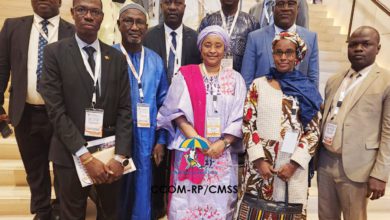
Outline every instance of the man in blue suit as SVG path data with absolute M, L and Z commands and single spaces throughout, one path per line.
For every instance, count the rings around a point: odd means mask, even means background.
M 264 28 L 251 32 L 248 37 L 247 43 L 242 65 L 241 72 L 248 88 L 254 79 L 263 76 L 268 73 L 270 68 L 275 66 L 272 56 L 272 42 L 276 34 L 285 31 L 298 33 L 305 42 L 308 48 L 305 58 L 296 68 L 308 76 L 310 80 L 318 86 L 319 80 L 319 62 L 318 51 L 317 34 L 295 24 L 298 8 L 297 0 L 276 0 L 274 8 L 274 25 L 268 26 Z

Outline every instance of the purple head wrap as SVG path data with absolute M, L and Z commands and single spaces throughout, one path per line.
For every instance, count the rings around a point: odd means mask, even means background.
M 226 52 L 230 46 L 230 39 L 226 30 L 221 27 L 217 25 L 213 25 L 205 28 L 199 33 L 197 41 L 197 45 L 200 52 L 201 51 L 201 47 L 203 42 L 206 37 L 212 34 L 220 37 L 224 43 L 224 48 Z

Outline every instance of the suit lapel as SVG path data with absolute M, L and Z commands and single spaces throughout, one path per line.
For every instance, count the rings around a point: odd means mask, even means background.
M 340 74 L 333 80 L 335 82 L 331 82 L 329 85 L 331 86 L 329 93 L 329 95 L 327 95 L 327 99 L 325 101 L 324 113 L 323 116 L 324 116 L 323 121 L 326 122 L 329 111 L 334 99 L 337 92 L 337 91 L 341 85 L 342 82 L 345 76 L 348 72 L 348 70 L 346 73 Z
M 161 25 L 157 26 L 159 33 L 158 37 L 159 36 L 162 36 L 162 39 L 163 43 L 161 44 L 159 44 L 159 53 L 163 56 L 161 56 L 163 60 L 165 69 L 167 69 L 167 63 L 166 46 L 167 44 L 165 34 L 164 24 L 159 24 Z
M 103 98 L 103 94 L 106 94 L 108 78 L 109 67 L 111 56 L 105 45 L 103 45 L 99 40 L 101 51 L 101 76 L 100 83 L 101 87 L 100 98 Z
M 373 66 L 372 70 L 370 72 L 366 78 L 365 78 L 356 92 L 356 93 L 351 101 L 350 107 L 349 111 L 350 111 L 361 97 L 366 91 L 372 83 L 376 80 L 379 75 L 380 72 L 377 70 L 376 66 Z
M 190 37 L 191 37 L 188 33 L 187 27 L 183 25 L 183 30 L 182 45 L 182 49 L 181 62 L 182 64 L 187 63 L 186 60 L 186 55 L 187 47 L 189 47 L 188 43 L 190 42 Z M 188 49 L 189 51 L 189 48 Z
M 70 53 L 71 57 L 72 55 L 73 61 L 72 65 L 75 65 L 76 69 L 75 73 L 80 77 L 83 84 L 84 84 L 83 88 L 85 89 L 86 93 L 92 97 L 93 89 L 93 80 L 89 74 L 84 64 L 83 59 L 76 41 L 75 37 L 73 37 L 69 44 Z
M 265 46 L 267 51 L 267 54 L 269 55 L 268 59 L 270 68 L 275 66 L 273 61 L 272 52 L 272 44 L 271 44 L 275 36 L 275 29 L 273 25 L 272 26 L 268 26 L 270 27 L 266 30 L 267 32 L 265 42 L 266 42 Z
M 21 65 L 23 65 L 22 68 L 23 71 L 22 72 L 26 73 L 26 77 L 27 75 L 27 69 L 28 53 L 25 52 L 28 51 L 29 47 L 29 45 L 31 30 L 33 22 L 33 16 L 27 16 L 29 17 L 24 17 L 22 20 L 22 27 L 19 28 L 19 32 L 18 36 L 21 36 L 19 40 L 18 41 L 20 44 L 20 52 L 22 55 Z

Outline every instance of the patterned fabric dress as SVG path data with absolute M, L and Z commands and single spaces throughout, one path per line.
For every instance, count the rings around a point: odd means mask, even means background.
M 244 12 L 239 12 L 236 24 L 230 37 L 230 51 L 233 55 L 233 69 L 239 72 L 241 71 L 242 60 L 244 55 L 248 34 L 253 31 L 259 28 L 259 24 L 254 17 Z M 222 18 L 219 10 L 209 15 L 204 18 L 199 26 L 199 33 L 205 28 L 212 25 L 217 25 L 222 26 Z M 226 16 L 226 21 L 229 31 L 233 21 L 234 16 Z
M 233 216 L 237 199 L 237 151 L 241 150 L 242 124 L 243 108 L 246 91 L 245 84 L 240 74 L 232 70 L 221 71 L 217 77 L 211 77 L 203 76 L 203 81 L 206 91 L 206 117 L 213 117 L 219 116 L 221 120 L 221 130 L 222 134 L 229 134 L 239 138 L 231 147 L 224 151 L 220 157 L 215 159 L 205 156 L 204 164 L 202 172 L 204 175 L 199 184 L 195 184 L 189 179 L 180 179 L 180 165 L 187 150 L 179 147 L 185 138 L 181 131 L 174 125 L 173 120 L 181 116 L 185 116 L 189 123 L 194 125 L 194 115 L 187 85 L 181 70 L 173 77 L 172 84 L 169 90 L 163 106 L 160 108 L 157 120 L 159 128 L 165 128 L 169 133 L 170 143 L 168 148 L 174 151 L 174 159 L 172 164 L 171 179 L 170 185 L 175 187 L 176 191 L 170 191 L 169 199 L 168 216 L 169 220 L 196 220 L 200 219 L 217 220 L 225 220 L 233 219 Z M 213 103 L 213 96 L 216 92 L 218 97 L 216 106 Z M 219 137 L 207 138 L 212 142 L 218 141 Z M 180 189 L 185 189 L 185 191 L 180 191 Z
M 303 203 L 303 213 L 300 219 L 306 219 L 307 194 L 308 190 L 308 165 L 310 160 L 317 148 L 320 134 L 319 127 L 320 114 L 314 117 L 310 123 L 304 128 L 299 119 L 293 120 L 291 111 L 293 106 L 297 107 L 298 117 L 300 113 L 298 100 L 294 97 L 284 95 L 281 90 L 274 89 L 267 81 L 266 77 L 262 77 L 257 79 L 252 83 L 245 102 L 243 127 L 244 137 L 244 141 L 248 154 L 246 160 L 246 166 L 243 174 L 242 195 L 239 195 L 238 208 L 240 205 L 244 194 L 249 193 L 265 200 L 284 201 L 285 193 L 285 182 L 275 175 L 268 180 L 263 179 L 255 168 L 253 161 L 262 158 L 271 163 L 276 170 L 292 160 L 300 165 L 292 177 L 288 180 L 289 188 L 289 203 Z M 280 151 L 286 132 L 291 129 L 297 129 L 300 133 L 297 146 L 292 154 Z

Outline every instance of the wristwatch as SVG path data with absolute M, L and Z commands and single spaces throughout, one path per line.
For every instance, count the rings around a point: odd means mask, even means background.
M 221 139 L 224 143 L 225 147 L 224 148 L 226 149 L 230 147 L 231 145 L 225 138 L 223 135 L 221 138 L 220 136 L 220 141 Z
M 120 163 L 123 167 L 126 167 L 129 163 L 129 159 L 127 158 L 122 158 L 121 156 L 117 155 L 115 155 L 114 159 Z

